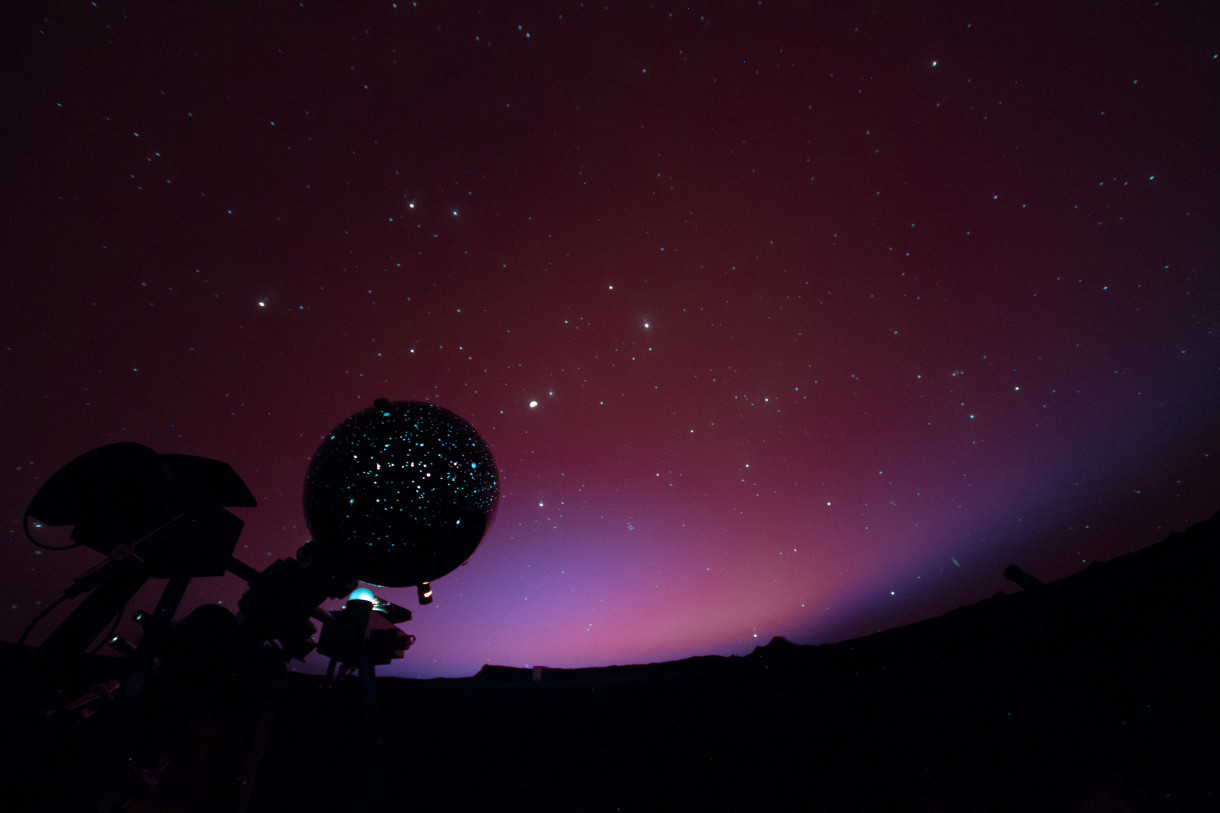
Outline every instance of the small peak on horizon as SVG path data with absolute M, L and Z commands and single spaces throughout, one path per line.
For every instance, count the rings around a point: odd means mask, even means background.
M 767 644 L 758 646 L 753 650 L 752 655 L 759 655 L 763 654 L 772 655 L 779 653 L 785 653 L 794 652 L 802 648 L 801 645 L 796 644 L 781 636 L 775 636 Z

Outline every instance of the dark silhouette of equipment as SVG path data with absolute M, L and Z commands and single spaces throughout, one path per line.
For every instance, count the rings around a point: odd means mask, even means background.
M 71 539 L 106 555 L 107 559 L 77 578 L 64 594 L 68 599 L 89 591 L 89 596 L 43 643 L 44 652 L 65 656 L 83 651 L 150 577 L 180 580 L 198 576 L 216 576 L 224 574 L 243 524 L 224 507 L 254 507 L 256 501 L 242 481 L 226 463 L 201 457 L 171 454 L 161 455 L 138 443 L 120 443 L 104 446 L 76 458 L 47 481 L 27 508 L 26 529 L 30 518 L 52 526 L 72 525 Z
M 454 413 L 428 403 L 381 400 L 339 424 L 313 455 L 305 479 L 304 510 L 312 538 L 293 558 L 278 560 L 260 572 L 232 556 L 244 523 L 226 508 L 256 506 L 252 493 L 227 463 L 200 457 L 158 453 L 138 443 L 117 443 L 95 449 L 71 461 L 42 487 L 26 512 L 25 525 L 72 526 L 71 539 L 104 555 L 106 559 L 77 578 L 26 632 L 63 600 L 88 595 L 42 643 L 41 652 L 50 662 L 70 664 L 121 617 L 128 602 L 151 579 L 168 579 L 154 612 L 142 618 L 143 634 L 135 647 L 108 632 L 111 648 L 128 656 L 130 670 L 120 689 L 109 683 L 62 707 L 79 718 L 110 716 L 109 727 L 83 769 L 79 793 L 64 808 L 120 809 L 133 797 L 132 764 L 147 773 L 167 763 L 165 752 L 155 750 L 139 761 L 140 747 L 159 712 L 147 710 L 171 696 L 184 706 L 183 690 L 193 697 L 231 698 L 249 686 L 279 685 L 288 660 L 303 658 L 315 649 L 331 659 L 327 676 L 335 680 L 360 671 L 364 700 L 364 740 L 374 755 L 377 742 L 375 668 L 402 657 L 415 639 L 395 626 L 410 619 L 410 611 L 357 588 L 358 581 L 390 587 L 416 587 L 421 605 L 431 601 L 431 583 L 464 563 L 478 546 L 492 519 L 498 496 L 498 473 L 489 448 L 473 427 Z M 232 573 L 249 583 L 236 615 L 216 605 L 202 606 L 177 623 L 172 622 L 191 578 Z M 326 599 L 348 596 L 345 608 L 331 613 L 319 608 Z M 109 715 L 95 715 L 100 703 L 113 707 Z M 241 808 L 241 799 L 228 798 L 226 804 Z M 30 536 L 36 545 L 56 549 Z

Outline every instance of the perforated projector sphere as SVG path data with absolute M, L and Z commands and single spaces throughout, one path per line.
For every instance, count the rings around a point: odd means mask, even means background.
M 497 467 L 486 443 L 469 423 L 446 409 L 418 401 L 379 401 L 343 421 L 317 449 L 308 467 L 304 489 L 304 515 L 313 540 L 346 563 L 355 577 L 375 585 L 401 587 L 437 579 L 464 563 L 478 546 L 493 515 L 498 495 Z

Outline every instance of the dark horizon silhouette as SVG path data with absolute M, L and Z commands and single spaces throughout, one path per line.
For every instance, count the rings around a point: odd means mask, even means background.
M 347 4 L 0 3 L 3 84 L 0 339 L 0 642 L 4 682 L 5 770 L 25 787 L 80 805 L 207 808 L 360 807 L 415 800 L 435 808 L 789 808 L 1160 809 L 1217 808 L 1196 769 L 1214 756 L 1213 556 L 1208 545 L 1220 487 L 1220 197 L 1216 193 L 1220 4 L 739 3 Z M 94 476 L 85 502 L 37 499 L 70 463 L 102 447 L 132 476 Z M 377 403 L 412 404 L 413 429 L 378 435 Z M 91 505 L 97 524 L 63 525 Z
M 419 806 L 425 809 L 657 810 L 681 807 L 709 810 L 898 809 L 929 810 L 1203 810 L 1213 806 L 1220 788 L 1213 768 L 1220 753 L 1220 660 L 1214 642 L 1219 631 L 1220 515 L 1151 546 L 1064 578 L 993 596 L 935 618 L 854 640 L 810 648 L 777 638 L 742 657 L 709 656 L 649 665 L 575 669 L 487 667 L 471 679 L 377 679 L 379 733 L 362 744 L 361 683 L 354 678 L 327 689 L 322 678 L 221 661 L 195 626 L 166 657 L 135 726 L 142 738 L 135 773 L 113 793 L 129 795 L 132 810 L 332 810 L 352 803 Z M 95 688 L 90 720 L 68 705 L 45 717 L 46 700 L 71 696 L 53 685 L 98 687 L 119 670 L 116 659 L 82 658 L 72 676 L 30 649 L 4 645 L 6 796 L 48 810 L 77 809 L 79 786 L 114 703 Z

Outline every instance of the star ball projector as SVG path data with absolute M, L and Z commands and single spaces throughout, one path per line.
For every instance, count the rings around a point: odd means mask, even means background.
M 341 422 L 321 444 L 309 463 L 304 486 L 304 513 L 314 544 L 347 564 L 355 578 L 380 587 L 407 587 L 433 581 L 465 563 L 479 544 L 492 519 L 499 494 L 497 467 L 487 443 L 467 421 L 445 409 L 425 402 L 381 400 Z

